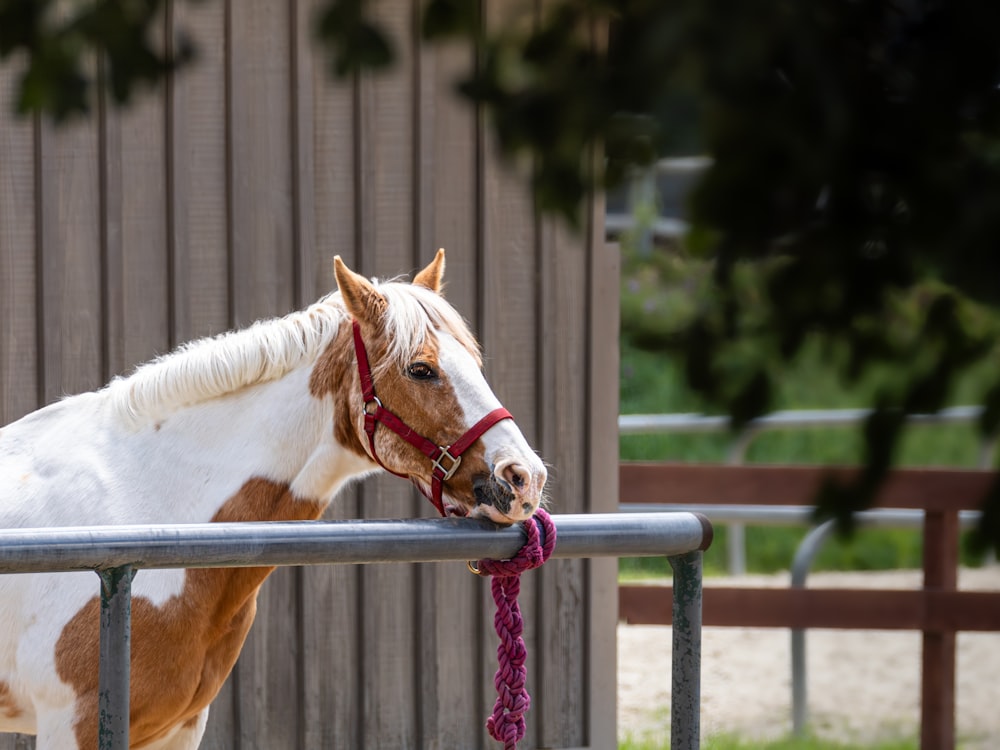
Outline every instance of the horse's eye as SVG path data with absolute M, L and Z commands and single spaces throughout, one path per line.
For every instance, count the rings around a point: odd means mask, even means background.
M 432 380 L 438 377 L 437 373 L 429 364 L 422 362 L 416 362 L 408 366 L 407 372 L 410 377 L 417 380 Z

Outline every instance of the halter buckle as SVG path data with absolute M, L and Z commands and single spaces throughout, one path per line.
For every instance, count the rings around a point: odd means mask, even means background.
M 441 481 L 446 481 L 450 479 L 458 469 L 462 459 L 461 455 L 457 456 L 451 455 L 448 450 L 451 446 L 440 447 L 441 453 L 433 461 L 433 467 L 432 472 L 442 471 Z M 450 466 L 446 469 L 442 462 L 446 458 L 451 462 Z

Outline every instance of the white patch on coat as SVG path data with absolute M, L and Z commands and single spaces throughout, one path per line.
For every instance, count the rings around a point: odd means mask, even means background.
M 527 503 L 532 506 L 529 511 L 522 507 L 513 509 L 511 515 L 518 520 L 531 514 L 541 502 L 543 488 L 547 478 L 547 471 L 542 461 L 532 449 L 513 420 L 503 420 L 496 423 L 482 435 L 487 465 L 492 467 L 498 480 L 505 481 L 502 476 L 504 468 L 510 465 L 517 466 L 527 476 L 524 488 L 512 488 L 520 503 Z M 465 429 L 469 429 L 483 417 L 501 405 L 479 368 L 479 363 L 461 343 L 446 333 L 438 332 L 439 360 L 442 370 L 447 373 L 457 399 L 463 410 Z M 511 518 L 499 517 L 493 520 L 509 522 Z M 494 516 L 490 510 L 484 510 L 487 515 Z

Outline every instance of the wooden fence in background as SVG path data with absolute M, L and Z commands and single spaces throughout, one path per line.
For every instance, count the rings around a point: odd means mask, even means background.
M 897 629 L 922 630 L 921 747 L 927 750 L 944 750 L 955 747 L 955 652 L 957 631 L 1000 631 L 1000 592 L 957 591 L 959 555 L 959 511 L 978 509 L 996 475 L 992 472 L 945 469 L 900 469 L 891 473 L 873 507 L 919 509 L 925 512 L 923 535 L 924 588 L 917 590 L 865 590 L 705 586 L 703 624 L 707 626 L 806 628 Z M 822 482 L 831 474 L 844 475 L 852 470 L 814 467 L 737 466 L 624 463 L 620 467 L 620 496 L 624 502 L 690 505 L 812 505 Z M 620 618 L 629 624 L 670 624 L 672 592 L 668 586 L 622 586 L 619 590 Z
M 375 276 L 408 273 L 426 263 L 440 245 L 448 249 L 447 295 L 473 324 L 485 347 L 487 376 L 549 465 L 554 512 L 608 511 L 617 507 L 617 258 L 603 243 L 602 204 L 594 203 L 580 235 L 535 214 L 524 184 L 495 160 L 481 114 L 455 101 L 454 77 L 475 59 L 470 47 L 425 48 L 417 41 L 413 0 L 381 0 L 373 6 L 400 43 L 399 64 L 386 75 L 333 83 L 311 41 L 316 0 L 215 0 L 204 3 L 166 3 L 161 29 L 165 45 L 184 29 L 199 47 L 196 63 L 124 112 L 102 104 L 86 119 L 58 128 L 44 119 L 11 116 L 17 60 L 0 67 L 0 425 L 66 394 L 87 390 L 184 341 L 300 308 L 333 288 L 332 255 L 339 252 L 355 268 Z M 433 749 L 494 747 L 482 728 L 492 700 L 495 643 L 487 584 L 456 564 L 285 569 L 277 571 L 260 594 L 259 616 L 233 675 L 213 706 L 204 748 L 408 748 Z M 615 562 L 559 560 L 526 578 L 523 595 L 533 704 L 524 748 L 609 748 L 615 739 Z M 383 477 L 343 494 L 330 510 L 330 518 L 410 517 L 432 511 L 403 481 Z M 510 10 L 505 0 L 482 2 L 489 25 Z M 5 737 L 0 748 L 31 745 Z

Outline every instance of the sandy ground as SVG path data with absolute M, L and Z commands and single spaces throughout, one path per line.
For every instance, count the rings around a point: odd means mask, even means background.
M 918 736 L 919 726 L 920 633 L 911 632 L 811 630 L 807 635 L 807 694 L 811 727 L 819 736 L 858 742 Z M 788 630 L 725 628 L 703 629 L 702 737 L 725 732 L 756 738 L 780 737 L 791 731 L 790 635 Z M 618 626 L 618 723 L 620 736 L 667 738 L 669 724 L 670 680 L 670 627 Z M 959 633 L 958 640 L 956 719 L 960 747 L 966 750 L 994 750 L 1000 747 L 1000 633 Z M 899 571 L 887 573 L 811 574 L 808 584 L 813 587 L 919 588 L 919 571 Z M 960 589 L 1000 590 L 1000 566 L 960 572 Z M 788 574 L 773 577 L 751 576 L 740 579 L 712 579 L 708 585 L 788 585 Z

